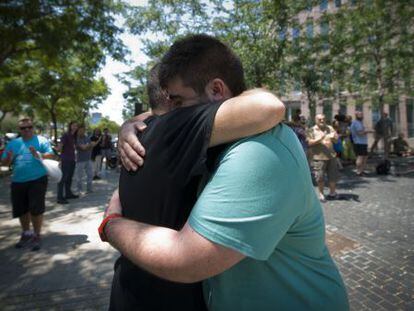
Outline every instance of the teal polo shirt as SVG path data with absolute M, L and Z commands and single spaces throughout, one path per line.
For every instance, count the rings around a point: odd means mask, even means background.
M 209 240 L 244 254 L 246 258 L 225 272 L 204 281 L 205 297 L 209 310 L 328 310 L 349 310 L 346 291 L 340 275 L 325 245 L 325 227 L 322 209 L 313 187 L 305 154 L 296 136 L 290 128 L 284 125 L 279 125 L 271 130 L 259 135 L 238 141 L 226 149 L 221 156 L 216 170 L 206 185 L 191 213 L 189 221 L 192 228 Z
M 42 153 L 53 154 L 50 143 L 45 137 L 35 135 L 29 140 L 24 140 L 20 137 L 13 140 L 8 143 L 2 156 L 2 158 L 6 158 L 8 150 L 13 152 L 13 159 L 12 164 L 13 168 L 12 177 L 12 182 L 25 182 L 35 180 L 46 175 L 48 173 L 39 159 L 34 158 L 29 149 L 32 145 L 38 152 Z

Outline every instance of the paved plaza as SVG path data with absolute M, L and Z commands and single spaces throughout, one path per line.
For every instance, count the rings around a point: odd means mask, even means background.
M 6 175 L 0 178 L 0 310 L 107 310 L 114 261 L 118 255 L 108 244 L 100 242 L 96 229 L 101 219 L 103 209 L 117 183 L 117 173 L 110 170 L 105 178 L 95 183 L 95 192 L 72 201 L 67 205 L 57 205 L 55 193 L 56 185 L 50 183 L 47 198 L 48 211 L 45 216 L 44 238 L 42 250 L 33 253 L 28 249 L 18 250 L 13 247 L 20 233 L 18 221 L 10 219 L 9 186 L 9 179 Z M 347 285 L 352 310 L 414 310 L 414 173 L 398 177 L 390 176 L 381 177 L 371 174 L 362 178 L 355 177 L 350 168 L 346 168 L 339 185 L 340 199 L 323 203 L 326 219 L 328 244 Z

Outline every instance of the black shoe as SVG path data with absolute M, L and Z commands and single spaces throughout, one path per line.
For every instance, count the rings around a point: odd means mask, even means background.
M 99 180 L 102 178 L 98 176 L 94 176 L 93 179 L 94 180 Z
M 33 234 L 27 235 L 23 233 L 22 234 L 20 240 L 15 244 L 15 248 L 17 248 L 19 249 L 24 247 L 30 243 L 33 237 Z
M 71 194 L 67 196 L 66 195 L 65 199 L 75 199 L 79 198 L 79 195 Z
M 36 235 L 32 238 L 32 246 L 31 251 L 36 251 L 40 250 L 41 246 L 41 241 L 40 236 Z
M 69 202 L 67 200 L 63 199 L 58 199 L 57 202 L 59 204 L 68 204 Z

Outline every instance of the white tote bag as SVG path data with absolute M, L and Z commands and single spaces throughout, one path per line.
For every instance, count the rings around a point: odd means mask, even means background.
M 62 177 L 62 172 L 59 166 L 59 162 L 55 160 L 47 159 L 43 159 L 40 153 L 38 153 L 39 155 L 39 160 L 41 161 L 47 172 L 47 173 L 49 180 L 59 183 Z

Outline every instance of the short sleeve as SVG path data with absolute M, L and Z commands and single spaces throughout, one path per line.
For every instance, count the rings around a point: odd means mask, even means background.
M 53 152 L 50 142 L 47 139 L 43 138 L 41 139 L 40 150 L 38 150 L 42 153 L 47 154 L 52 154 Z
M 12 146 L 13 146 L 13 142 L 9 142 L 6 146 L 2 154 L 2 155 L 1 159 L 5 159 L 7 157 L 7 153 L 13 149 Z
M 203 174 L 206 168 L 207 152 L 215 118 L 217 111 L 221 104 L 219 103 L 204 103 L 198 105 L 177 109 L 163 116 L 159 125 L 163 127 L 163 143 L 168 151 L 168 168 L 172 173 L 173 176 L 186 176 L 189 178 Z
M 286 233 L 300 213 L 300 208 L 304 206 L 299 203 L 301 195 L 285 195 L 293 191 L 292 186 L 295 176 L 290 171 L 294 171 L 295 162 L 292 158 L 288 163 L 286 159 L 291 155 L 285 150 L 281 153 L 277 152 L 278 147 L 274 137 L 266 133 L 254 138 L 250 138 L 232 146 L 223 156 L 216 171 L 200 195 L 192 211 L 189 221 L 191 227 L 200 234 L 212 242 L 234 249 L 247 256 L 260 260 L 266 260 Z

